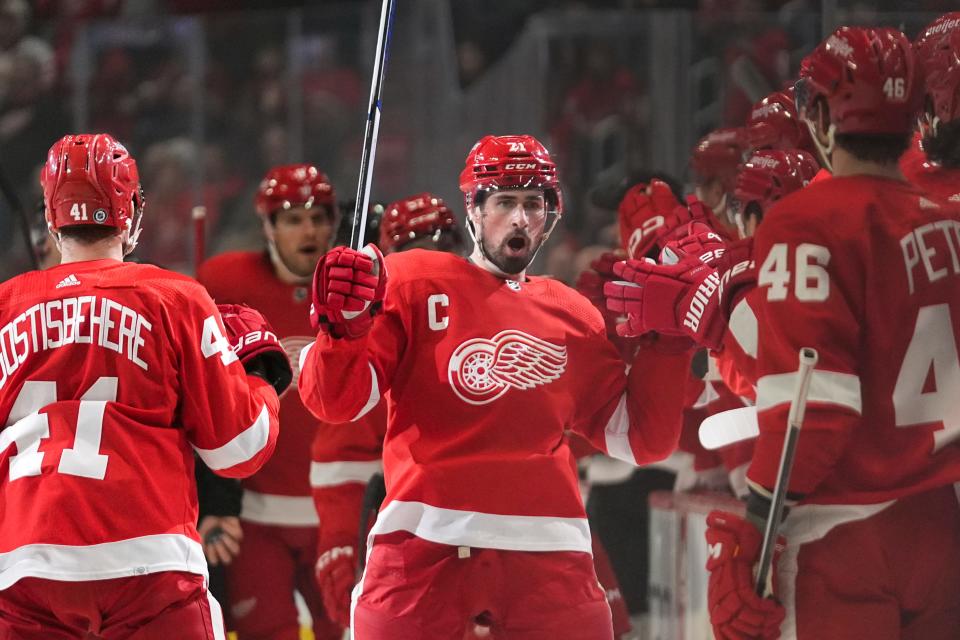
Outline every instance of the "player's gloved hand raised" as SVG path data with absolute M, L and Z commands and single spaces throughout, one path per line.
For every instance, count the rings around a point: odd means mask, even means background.
M 668 241 L 660 253 L 660 263 L 665 264 L 674 264 L 690 259 L 695 259 L 705 264 L 714 265 L 725 253 L 725 244 L 722 238 L 709 226 L 701 222 L 690 222 L 683 231 L 683 235 L 678 239 Z
M 696 260 L 689 260 L 673 265 L 659 265 L 651 261 L 629 260 L 615 264 L 614 271 L 620 280 L 607 283 L 604 288 L 608 307 L 613 311 L 627 314 L 627 321 L 617 327 L 618 333 L 629 336 L 655 331 L 668 335 L 690 337 L 696 344 L 718 350 L 726 330 L 726 319 L 719 313 L 718 274 L 713 268 Z
M 660 180 L 654 179 L 648 184 L 640 183 L 630 188 L 623 197 L 618 208 L 618 215 L 621 237 L 630 258 L 639 259 L 645 256 L 655 245 L 668 219 L 673 220 L 672 211 L 681 204 L 668 185 Z
M 578 277 L 575 288 L 595 306 L 601 313 L 609 334 L 614 334 L 619 315 L 609 310 L 606 305 L 606 299 L 603 293 L 604 284 L 615 279 L 615 275 L 613 271 L 613 265 L 624 258 L 612 252 L 606 252 L 590 263 L 590 268 L 584 270 Z
M 711 210 L 693 195 L 688 195 L 684 203 L 674 207 L 665 218 L 665 223 L 657 232 L 657 244 L 662 248 L 666 247 L 669 242 L 682 239 L 690 233 L 699 231 L 704 228 L 715 232 L 717 223 Z
M 785 609 L 776 599 L 759 597 L 754 590 L 755 566 L 759 558 L 762 544 L 762 534 L 756 526 L 736 515 L 720 511 L 713 511 L 708 516 L 706 538 L 708 546 L 708 558 L 706 567 L 710 574 L 708 585 L 708 606 L 711 624 L 716 638 L 723 640 L 757 639 L 773 640 L 780 637 L 780 626 L 785 616 Z M 781 537 L 778 546 L 781 550 L 785 543 Z M 773 573 L 773 586 L 777 576 Z
M 333 620 L 345 628 L 350 627 L 350 615 L 351 593 L 356 581 L 357 560 L 355 547 L 350 544 L 335 546 L 331 546 L 321 551 L 318 558 L 315 569 L 316 580 L 321 593 L 326 612 Z
M 379 310 L 384 296 L 387 276 L 382 254 L 375 245 L 369 244 L 359 252 L 348 247 L 334 247 L 321 258 L 316 268 L 313 281 L 313 302 L 310 313 L 311 323 L 315 330 L 322 330 L 337 338 L 357 338 L 366 334 L 372 325 L 373 317 Z
M 246 305 L 228 304 L 217 304 L 226 330 L 226 338 L 249 374 L 260 376 L 274 386 L 278 395 L 282 394 L 292 381 L 293 374 L 290 361 L 276 334 L 260 312 Z

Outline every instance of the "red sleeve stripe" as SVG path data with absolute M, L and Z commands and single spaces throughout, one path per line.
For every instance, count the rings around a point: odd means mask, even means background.
M 860 381 L 858 376 L 851 374 L 820 370 L 813 370 L 809 389 L 808 402 L 814 402 L 837 405 L 851 410 L 858 414 L 862 412 Z M 757 410 L 763 411 L 779 405 L 791 402 L 794 396 L 797 379 L 797 372 L 762 376 L 757 383 Z
M 356 461 L 312 462 L 310 469 L 310 481 L 311 487 L 320 488 L 335 486 L 353 482 L 366 483 L 374 473 L 382 472 L 382 464 L 378 459 L 368 461 Z
M 224 445 L 214 449 L 202 449 L 195 446 L 195 450 L 206 465 L 213 470 L 226 469 L 244 463 L 251 459 L 265 447 L 269 439 L 270 431 L 270 412 L 265 404 L 252 425 Z

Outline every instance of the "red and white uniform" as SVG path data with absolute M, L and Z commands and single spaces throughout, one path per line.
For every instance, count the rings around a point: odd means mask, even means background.
M 319 638 L 338 638 L 341 632 L 326 616 L 313 577 L 316 550 L 318 518 L 311 495 L 310 478 L 310 449 L 320 423 L 304 407 L 295 389 L 288 389 L 280 399 L 281 432 L 274 456 L 258 473 L 244 480 L 241 514 L 244 535 L 240 553 L 228 567 L 228 590 L 230 601 L 230 619 L 240 637 L 284 637 L 300 633 L 292 588 L 301 592 L 313 616 L 315 635 Z M 245 303 L 259 310 L 270 323 L 291 359 L 296 382 L 298 357 L 302 347 L 312 341 L 309 319 L 309 290 L 305 286 L 289 284 L 279 281 L 267 252 L 227 252 L 205 261 L 198 271 L 198 279 L 218 303 Z
M 314 504 L 320 521 L 319 548 L 324 549 L 342 545 L 357 546 L 363 498 L 366 485 L 373 474 L 382 472 L 382 451 L 386 422 L 386 402 L 380 402 L 372 411 L 354 424 L 319 424 L 311 449 L 310 481 Z
M 219 313 L 207 293 L 192 279 L 154 267 L 99 260 L 71 263 L 20 276 L 0 285 L 0 488 L 0 590 L 30 578 L 72 582 L 144 576 L 160 572 L 181 572 L 206 577 L 206 564 L 196 528 L 197 510 L 193 452 L 221 476 L 244 477 L 256 471 L 271 454 L 276 443 L 278 400 L 271 385 L 247 374 L 226 341 Z
M 919 189 L 940 199 L 955 202 L 960 202 L 960 169 L 947 169 L 929 161 L 921 145 L 921 135 L 916 133 L 909 149 L 901 156 L 900 163 L 901 170 L 907 180 Z
M 759 274 L 757 392 L 760 432 L 747 480 L 762 492 L 774 486 L 801 347 L 815 347 L 821 356 L 812 376 L 806 413 L 789 490 L 805 497 L 792 509 L 783 529 L 789 544 L 780 564 L 780 597 L 788 611 L 783 638 L 860 637 L 863 613 L 824 615 L 823 599 L 878 602 L 878 618 L 911 605 L 901 577 L 932 586 L 960 581 L 957 564 L 927 563 L 912 551 L 949 541 L 944 557 L 954 558 L 960 541 L 956 499 L 947 500 L 939 526 L 914 528 L 908 542 L 902 539 L 904 526 L 928 502 L 944 502 L 938 488 L 952 495 L 952 484 L 960 480 L 960 419 L 955 398 L 960 375 L 957 339 L 960 334 L 960 261 L 960 213 L 929 200 L 915 187 L 896 180 L 859 176 L 828 179 L 789 195 L 771 208 L 756 236 L 756 261 Z M 856 546 L 888 546 L 889 572 L 870 565 L 881 556 L 863 553 L 864 561 L 848 562 Z M 899 620 L 883 634 L 865 633 L 864 638 L 900 638 Z M 837 584 L 825 566 L 845 564 L 845 583 Z M 893 507 L 904 513 L 889 522 L 878 514 Z M 954 614 L 940 619 L 955 632 L 959 621 Z
M 324 332 L 301 355 L 300 391 L 305 404 L 325 421 L 340 422 L 360 418 L 386 396 L 389 408 L 384 454 L 387 496 L 372 533 L 377 536 L 403 531 L 435 544 L 498 550 L 590 553 L 590 536 L 564 430 L 572 429 L 606 454 L 640 464 L 666 457 L 676 446 L 679 435 L 681 403 L 667 394 L 644 396 L 642 390 L 662 379 L 686 379 L 689 355 L 664 355 L 634 364 L 628 377 L 616 348 L 606 338 L 602 318 L 590 302 L 559 282 L 534 276 L 521 283 L 505 281 L 457 256 L 415 250 L 386 257 L 389 277 L 383 311 L 363 338 L 335 340 Z M 377 590 L 378 552 L 372 548 L 366 576 L 353 594 L 362 602 Z M 601 590 L 588 597 L 601 603 L 609 624 L 609 612 Z M 595 580 L 589 561 L 585 574 Z M 426 585 L 413 585 L 412 593 Z

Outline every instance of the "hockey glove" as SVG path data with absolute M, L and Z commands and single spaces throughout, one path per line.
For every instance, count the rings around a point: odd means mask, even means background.
M 607 308 L 603 290 L 604 284 L 615 279 L 613 271 L 613 265 L 624 258 L 612 252 L 606 252 L 590 263 L 590 267 L 582 272 L 577 279 L 576 290 L 589 300 L 600 312 L 603 317 L 609 335 L 616 335 L 615 328 L 620 316 Z
M 718 297 L 719 276 L 713 268 L 696 260 L 690 260 L 673 265 L 658 265 L 650 261 L 629 260 L 615 264 L 614 272 L 621 280 L 607 283 L 604 288 L 608 308 L 616 312 L 627 314 L 627 321 L 617 327 L 618 334 L 630 336 L 656 331 L 668 335 L 690 337 L 696 344 L 718 350 L 726 330 L 726 321 L 719 312 Z
M 313 300 L 310 313 L 311 323 L 315 330 L 323 330 L 335 338 L 357 338 L 366 334 L 372 326 L 373 317 L 380 309 L 385 291 L 387 276 L 382 254 L 374 244 L 368 244 L 361 252 L 347 247 L 336 247 L 325 254 L 316 267 L 312 288 Z
M 671 189 L 665 182 L 654 179 L 649 185 L 641 183 L 634 186 L 627 191 L 618 208 L 618 215 L 621 238 L 629 258 L 640 259 L 647 255 L 656 245 L 661 232 L 668 219 L 673 220 L 672 213 L 676 207 L 681 206 Z
M 320 553 L 316 564 L 315 571 L 316 580 L 321 593 L 325 609 L 330 618 L 345 628 L 350 626 L 351 593 L 356 581 L 357 556 L 355 547 L 351 544 L 340 546 L 331 546 Z
M 657 231 L 657 244 L 663 249 L 669 242 L 682 239 L 694 229 L 693 222 L 699 225 L 697 229 L 705 228 L 715 232 L 717 223 L 710 209 L 694 196 L 688 195 L 684 204 L 677 204 L 666 217 L 664 225 Z
M 750 290 L 757 286 L 757 275 L 753 252 L 753 238 L 747 238 L 726 244 L 723 255 L 712 264 L 721 275 L 720 296 L 721 309 L 725 318 L 729 319 L 731 312 L 738 301 Z
M 756 526 L 736 515 L 720 511 L 713 511 L 708 516 L 706 538 L 708 546 L 708 558 L 706 567 L 710 574 L 708 585 L 708 606 L 711 624 L 716 638 L 720 640 L 744 640 L 751 639 L 774 640 L 780 636 L 780 626 L 785 616 L 785 609 L 776 599 L 759 597 L 754 590 L 755 570 L 762 546 L 762 534 Z M 778 550 L 782 550 L 785 543 L 782 537 L 778 541 Z M 775 550 L 774 567 L 779 554 Z M 772 582 L 776 586 L 776 576 L 774 572 Z
M 260 376 L 274 386 L 278 395 L 282 394 L 292 382 L 293 373 L 288 356 L 272 328 L 260 312 L 246 305 L 220 304 L 218 306 L 226 331 L 226 338 L 249 374 Z
M 667 242 L 660 254 L 660 263 L 665 264 L 674 264 L 687 260 L 694 259 L 709 265 L 714 265 L 725 253 L 725 244 L 720 236 L 707 225 L 700 222 L 690 222 L 684 230 L 682 238 Z

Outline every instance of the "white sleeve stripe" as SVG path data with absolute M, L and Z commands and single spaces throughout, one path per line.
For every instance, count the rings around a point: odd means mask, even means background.
M 309 343 L 301 349 L 298 359 L 298 367 L 299 371 L 303 371 L 308 352 L 316 345 L 316 341 L 314 341 Z
M 728 322 L 728 327 L 739 345 L 748 356 L 756 359 L 758 351 L 758 319 L 744 297 L 734 308 Z
M 310 469 L 310 481 L 311 487 L 321 488 L 340 485 L 352 482 L 366 483 L 372 475 L 382 470 L 382 464 L 378 459 L 368 461 L 356 461 L 312 462 Z
M 634 465 L 637 465 L 629 439 L 629 418 L 626 392 L 621 397 L 616 408 L 604 429 L 606 447 L 608 455 Z
M 213 449 L 202 449 L 194 445 L 195 450 L 206 465 L 213 470 L 225 469 L 246 462 L 252 458 L 264 448 L 269 440 L 270 422 L 270 413 L 265 403 L 260 413 L 253 424 L 223 446 Z
M 852 410 L 859 414 L 862 413 L 860 379 L 856 375 L 831 371 L 813 370 L 811 377 L 808 397 L 808 401 L 838 405 Z M 778 374 L 761 377 L 757 384 L 757 410 L 761 411 L 792 401 L 795 391 L 797 372 Z
M 370 362 L 368 362 L 371 376 L 371 386 L 370 395 L 367 402 L 357 415 L 352 418 L 350 422 L 355 422 L 371 411 L 377 404 L 381 398 L 376 370 Z

